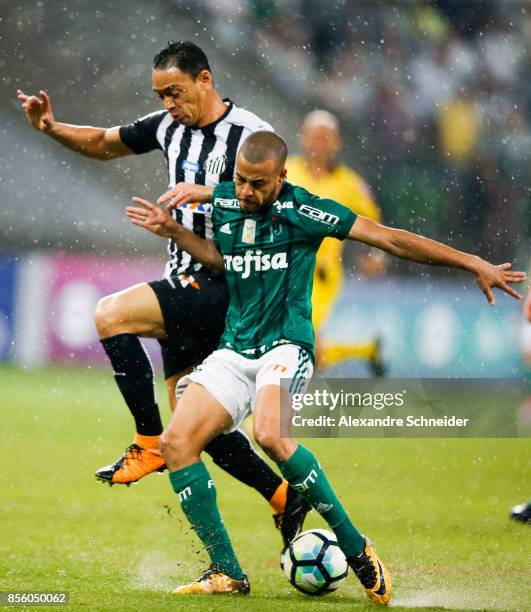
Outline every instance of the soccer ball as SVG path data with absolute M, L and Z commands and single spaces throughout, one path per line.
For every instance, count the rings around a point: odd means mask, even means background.
M 312 595 L 319 595 L 335 591 L 345 579 L 348 573 L 348 564 L 345 556 L 339 547 L 335 535 L 330 531 L 322 529 L 312 529 L 299 534 L 282 553 L 280 564 L 291 584 L 300 591 Z

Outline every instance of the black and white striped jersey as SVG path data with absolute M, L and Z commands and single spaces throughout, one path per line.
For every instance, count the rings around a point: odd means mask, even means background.
M 236 106 L 229 100 L 223 100 L 227 105 L 227 110 L 218 120 L 202 128 L 187 127 L 175 121 L 167 111 L 157 111 L 120 128 L 120 138 L 134 153 L 141 154 L 160 149 L 164 153 L 168 167 L 170 188 L 181 182 L 200 184 L 215 187 L 218 183 L 234 180 L 235 164 L 237 152 L 248 135 L 258 130 L 274 130 L 269 124 L 251 112 Z M 173 216 L 186 228 L 204 238 L 211 239 L 212 235 L 211 215 L 212 204 L 189 203 L 172 212 Z M 169 260 L 166 265 L 164 277 L 200 271 L 202 265 L 170 240 L 168 246 Z

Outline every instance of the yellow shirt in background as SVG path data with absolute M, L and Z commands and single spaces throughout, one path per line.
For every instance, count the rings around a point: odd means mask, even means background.
M 379 221 L 381 216 L 379 208 L 373 199 L 369 187 L 362 177 L 345 165 L 339 165 L 332 172 L 325 176 L 315 177 L 308 171 L 302 157 L 294 156 L 287 159 L 286 166 L 288 172 L 287 179 L 291 184 L 299 185 L 317 196 L 332 199 L 349 208 L 357 214 Z M 341 259 L 343 247 L 343 242 L 333 238 L 325 238 L 322 243 L 317 253 L 317 261 L 315 271 L 312 301 L 313 309 L 313 323 L 316 330 L 320 327 L 330 312 L 338 296 L 342 286 L 343 274 Z
M 475 150 L 479 136 L 480 122 L 480 116 L 474 104 L 469 101 L 462 98 L 459 98 L 450 100 L 441 106 L 438 119 L 439 125 L 439 134 L 442 151 L 448 153 L 450 157 L 457 161 L 465 161 L 470 160 Z

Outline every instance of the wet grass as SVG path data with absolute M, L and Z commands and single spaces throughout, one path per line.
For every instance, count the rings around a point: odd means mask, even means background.
M 132 438 L 131 422 L 107 371 L 60 368 L 31 371 L 0 367 L 2 426 L 0 436 L 6 463 L 0 473 L 2 497 L 2 535 L 0 543 L 0 590 L 70 591 L 70 609 L 105 610 L 318 610 L 375 609 L 353 577 L 335 594 L 321 598 L 305 597 L 291 587 L 278 567 L 280 540 L 273 527 L 270 508 L 258 495 L 209 465 L 217 486 L 221 510 L 243 566 L 251 579 L 252 593 L 248 598 L 175 599 L 169 592 L 180 583 L 191 580 L 206 567 L 206 557 L 183 518 L 166 476 L 154 475 L 129 488 L 98 484 L 93 476 L 94 469 L 115 459 Z M 527 499 L 531 492 L 529 442 L 525 440 L 482 440 L 305 440 L 305 444 L 317 454 L 356 524 L 372 539 L 394 574 L 396 590 L 393 606 L 406 610 L 527 610 L 531 598 L 529 528 L 507 520 L 508 507 Z M 324 526 L 316 515 L 308 518 L 307 526 Z

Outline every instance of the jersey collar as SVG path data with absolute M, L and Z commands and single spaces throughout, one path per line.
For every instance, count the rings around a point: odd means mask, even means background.
M 234 104 L 229 98 L 224 98 L 223 101 L 227 106 L 225 112 L 217 119 L 213 122 L 202 127 L 192 127 L 191 129 L 203 131 L 213 131 L 218 124 L 226 118 L 233 108 Z

